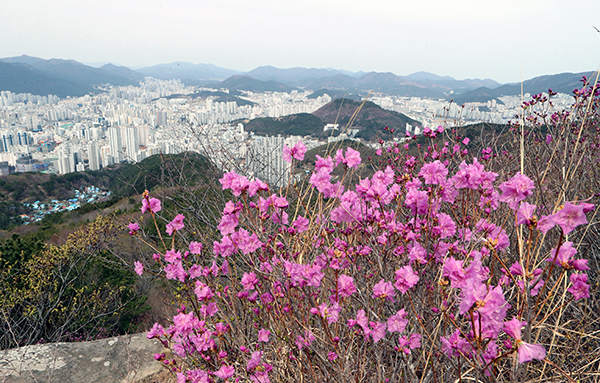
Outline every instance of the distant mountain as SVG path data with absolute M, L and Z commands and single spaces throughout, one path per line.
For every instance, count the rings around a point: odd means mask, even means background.
M 423 71 L 419 71 L 403 77 L 406 79 L 414 81 L 448 81 L 448 80 L 452 81 L 456 81 L 455 79 L 449 76 L 439 76 L 435 74 L 428 72 Z
M 491 79 L 481 80 L 456 80 L 448 76 L 443 77 L 433 74 L 425 72 L 419 72 L 405 77 L 396 75 L 390 72 L 385 73 L 373 72 L 369 72 L 357 78 L 345 75 L 338 75 L 317 79 L 305 85 L 305 88 L 312 89 L 319 89 L 323 88 L 335 90 L 344 90 L 356 93 L 373 92 L 406 97 L 419 97 L 442 98 L 451 93 L 460 93 L 483 86 L 487 86 L 491 88 L 501 85 Z
M 343 71 L 332 69 L 303 68 L 299 67 L 284 69 L 277 68 L 272 66 L 262 66 L 244 74 L 262 81 L 274 81 L 282 83 L 289 86 L 300 87 L 304 87 L 308 84 L 316 80 L 337 75 L 347 75 L 351 77 L 358 77 L 361 75 L 359 74 L 355 76 L 352 72 Z
M 145 76 L 139 72 L 130 69 L 126 67 L 121 66 L 117 66 L 109 63 L 100 67 L 100 69 L 113 74 L 138 82 L 143 81 Z
M 245 75 L 235 75 L 219 83 L 207 84 L 207 86 L 220 89 L 225 89 L 242 90 L 256 92 L 266 92 L 270 91 L 285 92 L 289 92 L 297 88 L 295 88 L 273 81 L 261 81 Z
M 175 62 L 167 64 L 161 64 L 143 68 L 136 70 L 141 74 L 159 79 L 169 79 L 192 80 L 196 81 L 201 80 L 209 80 L 213 81 L 218 80 L 222 80 L 239 73 L 238 71 L 219 67 L 212 64 L 194 64 L 186 62 Z
M 328 68 L 324 69 L 306 68 L 293 68 L 283 69 L 270 66 L 262 66 L 244 74 L 262 81 L 275 81 L 290 86 L 316 90 L 324 88 L 334 90 L 350 91 L 354 93 L 370 92 L 371 91 L 400 96 L 441 97 L 453 93 L 459 93 L 485 86 L 492 89 L 501 85 L 490 79 L 481 80 L 477 79 L 457 80 L 449 76 L 440 76 L 427 72 L 417 72 L 407 76 L 398 76 L 390 72 L 385 73 L 371 72 L 350 72 Z
M 581 80 L 583 76 L 591 77 L 596 72 L 583 72 L 579 73 L 566 73 L 551 75 L 540 76 L 523 82 L 523 93 L 535 94 L 545 92 L 551 89 L 556 92 L 570 94 L 572 94 L 573 89 L 581 87 Z M 487 87 L 482 87 L 457 95 L 447 96 L 459 105 L 467 102 L 483 102 L 507 95 L 517 95 L 521 94 L 521 83 L 514 84 L 506 84 L 491 90 Z
M 0 61 L 0 90 L 7 90 L 16 93 L 30 93 L 38 95 L 45 95 L 52 94 L 61 97 L 84 95 L 91 92 L 94 92 L 94 88 L 90 85 L 78 84 L 66 80 L 53 77 L 36 70 L 27 64 L 17 63 L 8 63 Z
M 390 72 L 384 73 L 370 72 L 358 79 L 357 86 L 360 90 L 378 92 L 392 95 L 408 97 L 410 96 L 423 97 L 439 97 L 443 96 L 443 90 L 434 89 L 430 89 L 417 82 L 407 80 Z
M 131 85 L 137 85 L 138 81 L 128 76 L 124 76 L 114 71 L 91 67 L 72 60 L 53 59 L 47 60 L 24 55 L 19 57 L 1 58 L 0 63 L 4 64 L 4 70 L 0 73 L 3 79 L 0 83 L 0 90 L 10 90 L 17 93 L 24 92 L 41 95 L 54 94 L 60 97 L 73 96 L 82 96 L 91 92 L 97 92 L 97 87 L 104 84 L 111 84 L 116 86 Z M 12 65 L 11 68 L 5 65 Z
M 11 63 L 22 63 L 27 64 L 37 70 L 42 72 L 47 75 L 79 84 L 97 86 L 103 84 L 111 84 L 116 86 L 131 85 L 137 85 L 136 81 L 111 73 L 99 68 L 90 67 L 73 60 L 53 59 L 47 60 L 23 55 L 23 56 L 0 59 L 0 61 Z
M 348 90 L 358 92 L 357 85 L 357 79 L 353 77 L 346 75 L 342 74 L 338 74 L 333 76 L 321 78 L 313 81 L 307 84 L 304 88 L 311 89 L 320 89 L 324 88 L 338 90 Z

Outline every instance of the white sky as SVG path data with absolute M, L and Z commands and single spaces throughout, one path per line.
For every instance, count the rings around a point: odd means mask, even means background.
M 136 67 L 181 61 L 210 64 L 246 72 L 262 65 L 272 65 L 280 68 L 307 67 L 386 72 L 405 75 L 421 70 L 457 78 L 491 78 L 500 82 L 515 82 L 539 75 L 594 70 L 600 67 L 600 34 L 592 26 L 600 27 L 600 0 L 285 0 L 101 0 L 0 0 L 0 57 L 27 55 L 45 58 L 73 59 L 85 63 L 110 62 L 115 64 Z

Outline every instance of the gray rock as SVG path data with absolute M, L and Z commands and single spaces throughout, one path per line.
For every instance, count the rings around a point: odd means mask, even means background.
M 153 354 L 167 351 L 159 341 L 155 339 L 150 340 L 142 333 L 87 342 L 73 343 L 57 343 L 29 346 L 15 349 L 0 351 L 0 381 L 4 383 L 23 383 L 27 382 L 46 383 L 54 382 L 59 383 L 74 383 L 117 382 L 128 383 L 137 382 L 145 378 L 158 373 L 162 370 L 161 364 L 153 359 Z

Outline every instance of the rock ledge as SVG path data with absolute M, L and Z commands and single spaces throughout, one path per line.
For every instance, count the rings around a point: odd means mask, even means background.
M 154 353 L 165 352 L 163 345 L 156 339 L 150 340 L 142 333 L 87 342 L 71 343 L 59 343 L 36 345 L 0 351 L 0 381 L 4 383 L 25 383 L 34 382 L 38 383 L 63 382 L 79 383 L 83 382 L 94 383 L 116 382 L 129 383 L 137 382 L 162 370 L 161 364 L 153 359 Z

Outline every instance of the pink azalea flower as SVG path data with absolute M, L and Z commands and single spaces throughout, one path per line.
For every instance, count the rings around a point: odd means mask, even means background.
M 364 335 L 369 336 L 371 336 L 374 343 L 378 343 L 381 339 L 385 338 L 386 331 L 386 327 L 387 327 L 386 323 L 376 322 L 370 322 L 371 329 Z
M 438 225 L 433 227 L 433 233 L 440 236 L 440 239 L 445 239 L 453 236 L 456 232 L 456 224 L 449 215 L 441 212 L 437 214 L 438 221 Z
M 219 224 L 216 228 L 220 230 L 221 234 L 221 235 L 225 235 L 232 234 L 235 230 L 239 223 L 239 220 L 236 214 L 226 214 L 224 215 L 223 215 Z
M 308 219 L 301 216 L 298 216 L 296 220 L 292 223 L 292 226 L 300 233 L 304 232 L 304 231 L 308 230 L 309 221 Z
M 387 328 L 388 332 L 398 332 L 402 333 L 405 329 L 407 324 L 408 324 L 408 320 L 403 318 L 408 314 L 402 309 L 395 314 L 389 317 L 387 323 Z
M 250 183 L 246 177 L 239 175 L 233 171 L 224 174 L 222 178 L 219 180 L 222 185 L 223 190 L 231 189 L 234 196 L 239 196 L 242 192 L 250 188 Z
M 209 383 L 209 376 L 208 372 L 199 369 L 197 370 L 190 370 L 186 371 L 187 379 L 184 375 L 182 378 L 183 373 L 177 373 L 178 381 L 178 383 L 180 382 L 180 378 L 182 383 L 184 383 L 188 381 L 190 382 L 197 383 Z
M 509 207 L 514 210 L 516 210 L 519 202 L 523 200 L 528 196 L 532 194 L 532 191 L 535 187 L 533 181 L 526 176 L 518 172 L 512 179 L 506 182 L 502 183 L 499 187 L 503 194 L 500 198 L 500 201 L 508 203 Z
M 452 335 L 448 337 L 440 337 L 442 345 L 442 352 L 449 357 L 464 355 L 469 357 L 471 348 L 467 340 L 461 337 L 460 329 L 456 329 Z
M 164 329 L 160 324 L 156 323 L 155 323 L 150 331 L 149 330 L 146 336 L 149 339 L 157 338 L 164 335 L 167 335 L 165 330 Z
M 164 256 L 166 262 L 172 263 L 178 260 L 182 260 L 182 256 L 181 252 L 171 249 L 166 252 Z
M 454 187 L 458 189 L 467 188 L 473 189 L 475 190 L 486 185 L 486 184 L 495 179 L 497 173 L 487 172 L 484 171 L 484 166 L 478 162 L 476 158 L 474 158 L 473 164 L 467 164 L 464 160 L 459 166 L 459 171 L 451 178 L 454 182 Z
M 419 176 L 423 177 L 426 184 L 431 184 L 436 185 L 444 183 L 448 174 L 447 168 L 438 160 L 434 162 L 423 165 L 419 173 Z
M 166 230 L 167 234 L 172 235 L 174 231 L 178 231 L 184 228 L 183 219 L 184 221 L 185 216 L 181 214 L 178 214 L 171 222 L 166 225 Z
M 167 265 L 164 267 L 165 275 L 166 279 L 177 279 L 181 282 L 185 282 L 185 279 L 188 275 L 184 269 L 180 260 L 177 260 L 172 263 Z
M 415 188 L 410 188 L 405 198 L 405 202 L 404 202 L 407 207 L 411 208 L 413 214 L 426 214 L 428 206 L 428 194 L 424 191 L 420 191 Z
M 546 355 L 546 351 L 544 347 L 540 345 L 534 344 L 530 344 L 525 342 L 521 342 L 517 351 L 519 359 L 519 363 L 525 363 L 530 361 L 534 359 L 539 360 L 544 359 Z
M 142 263 L 138 261 L 137 260 L 134 264 L 135 271 L 140 277 L 143 274 L 144 268 Z
M 582 225 L 588 223 L 584 213 L 584 206 L 580 205 L 575 205 L 569 202 L 565 202 L 564 206 L 562 209 L 552 216 L 553 221 L 561 227 L 565 235 L 566 235 L 573 231 L 577 226 Z
M 573 268 L 574 263 L 573 256 L 577 255 L 577 250 L 573 246 L 573 242 L 567 241 L 561 244 L 557 255 L 557 248 L 552 248 L 550 257 L 546 261 L 550 262 L 554 262 L 555 264 L 567 269 Z M 587 266 L 587 260 L 583 260 L 584 262 L 577 265 L 582 266 L 586 269 L 590 269 Z
M 540 360 L 545 358 L 546 352 L 543 346 L 539 345 L 529 344 L 522 341 L 521 336 L 521 331 L 522 327 L 527 325 L 527 322 L 518 320 L 516 317 L 507 322 L 504 322 L 504 329 L 506 333 L 516 340 L 517 351 L 519 358 L 519 363 L 525 363 L 535 359 Z
M 415 241 L 411 248 L 410 247 L 409 255 L 408 255 L 411 262 L 418 262 L 421 264 L 426 264 L 427 262 L 427 253 L 425 249 L 422 245 Z
M 300 141 L 291 149 L 285 144 L 283 150 L 283 158 L 285 162 L 291 163 L 293 158 L 300 161 L 304 159 L 305 154 L 307 150 L 306 146 Z
M 307 151 L 307 149 L 305 145 L 300 141 L 294 146 L 295 147 L 291 150 L 295 153 L 293 153 L 293 157 L 298 160 L 301 161 L 303 160 Z
M 463 269 L 463 265 L 464 261 L 459 261 L 452 257 L 448 257 L 443 267 L 443 272 L 442 276 L 450 278 L 452 288 L 464 288 L 464 282 L 468 277 Z
M 328 190 L 331 186 L 330 180 L 331 178 L 330 171 L 328 171 L 324 168 L 319 169 L 315 168 L 315 172 L 313 172 L 309 181 L 319 192 L 323 193 Z
M 310 331 L 306 330 L 305 331 L 304 337 L 298 335 L 295 342 L 300 351 L 301 349 L 310 347 L 312 343 L 315 339 L 315 337 Z
M 247 367 L 247 371 L 249 371 L 259 366 L 263 353 L 262 351 L 255 351 L 248 362 Z
M 177 334 L 189 334 L 193 333 L 195 329 L 199 328 L 204 327 L 204 322 L 200 322 L 195 316 L 194 312 L 192 311 L 186 314 L 181 313 L 173 317 L 173 326 Z
M 195 283 L 195 287 L 194 291 L 199 301 L 209 300 L 215 295 L 209 286 L 200 281 L 196 281 Z
M 396 282 L 394 283 L 394 287 L 404 294 L 411 288 L 416 285 L 419 280 L 419 278 L 410 265 L 406 265 L 399 269 L 395 273 Z
M 229 272 L 229 266 L 227 260 L 224 260 L 223 264 L 221 266 L 221 272 L 225 275 L 227 275 Z
M 287 144 L 285 144 L 283 148 L 283 152 L 282 156 L 284 161 L 290 163 L 292 162 L 292 152 L 290 148 L 289 148 Z
M 258 336 L 258 341 L 261 342 L 265 342 L 265 343 L 269 342 L 269 337 L 271 334 L 272 333 L 268 330 L 262 329 L 262 327 L 259 331 Z
M 251 272 L 249 273 L 244 273 L 241 282 L 244 288 L 244 290 L 253 290 L 255 289 L 255 285 L 258 283 L 258 279 L 255 273 Z
M 572 285 L 568 290 L 574 297 L 576 301 L 583 298 L 589 298 L 589 290 L 590 286 L 587 284 L 588 280 L 587 274 L 571 274 L 570 279 Z
M 535 211 L 536 207 L 535 205 L 527 203 L 528 202 L 522 202 L 519 207 L 517 211 L 517 224 L 524 224 L 528 225 L 532 223 L 533 213 Z
M 387 282 L 382 278 L 373 288 L 373 293 L 372 298 L 384 298 L 389 301 L 394 302 L 394 298 L 395 292 L 393 287 L 391 283 Z
M 240 229 L 239 231 L 235 232 L 231 235 L 231 241 L 246 255 L 247 255 L 255 251 L 262 246 L 262 243 L 254 232 L 251 236 L 248 231 L 244 229 Z
M 410 354 L 412 349 L 419 348 L 421 347 L 421 335 L 416 333 L 414 333 L 408 339 L 405 335 L 399 338 L 399 343 L 398 350 L 403 352 L 408 355 L 409 354 Z
M 231 377 L 235 374 L 235 368 L 232 366 L 230 366 L 223 364 L 218 371 L 215 372 L 215 375 L 220 378 L 224 380 L 225 380 Z
M 227 324 L 220 322 L 216 324 L 215 328 L 217 332 L 217 336 L 218 334 L 219 336 L 224 334 L 228 331 L 229 327 Z
M 341 298 L 349 297 L 357 291 L 352 277 L 343 274 L 338 277 L 338 293 Z
M 259 191 L 268 191 L 269 189 L 268 185 L 264 182 L 258 179 L 254 179 L 256 180 L 250 182 L 248 186 L 248 193 L 250 197 L 255 196 L 258 192 Z
M 203 251 L 203 246 L 201 243 L 193 241 L 191 241 L 189 245 L 189 250 L 191 254 L 201 254 L 202 249 Z
M 354 168 L 358 167 L 359 164 L 360 166 L 361 160 L 360 153 L 352 148 L 348 147 L 345 154 L 345 161 L 344 163 L 350 168 Z
M 152 213 L 156 213 L 160 211 L 161 209 L 161 201 L 155 198 L 149 198 L 151 199 L 143 198 L 142 203 L 141 212 L 144 213 L 148 210 Z
M 139 224 L 137 223 L 131 223 L 127 225 L 130 231 L 129 230 L 129 235 L 133 235 L 138 231 L 140 230 Z
M 315 167 L 315 171 L 318 172 L 319 170 L 323 170 L 327 173 L 331 173 L 332 172 L 334 168 L 334 164 L 333 160 L 329 157 L 328 157 L 324 159 L 318 155 L 316 155 Z
M 552 228 L 556 225 L 556 224 L 553 219 L 553 215 L 549 216 L 542 215 L 538 221 L 537 225 L 537 229 L 538 229 L 544 234 L 545 234 Z
M 225 258 L 233 254 L 236 249 L 235 245 L 232 241 L 230 236 L 223 236 L 221 242 L 213 241 L 213 251 L 215 255 L 219 255 Z

